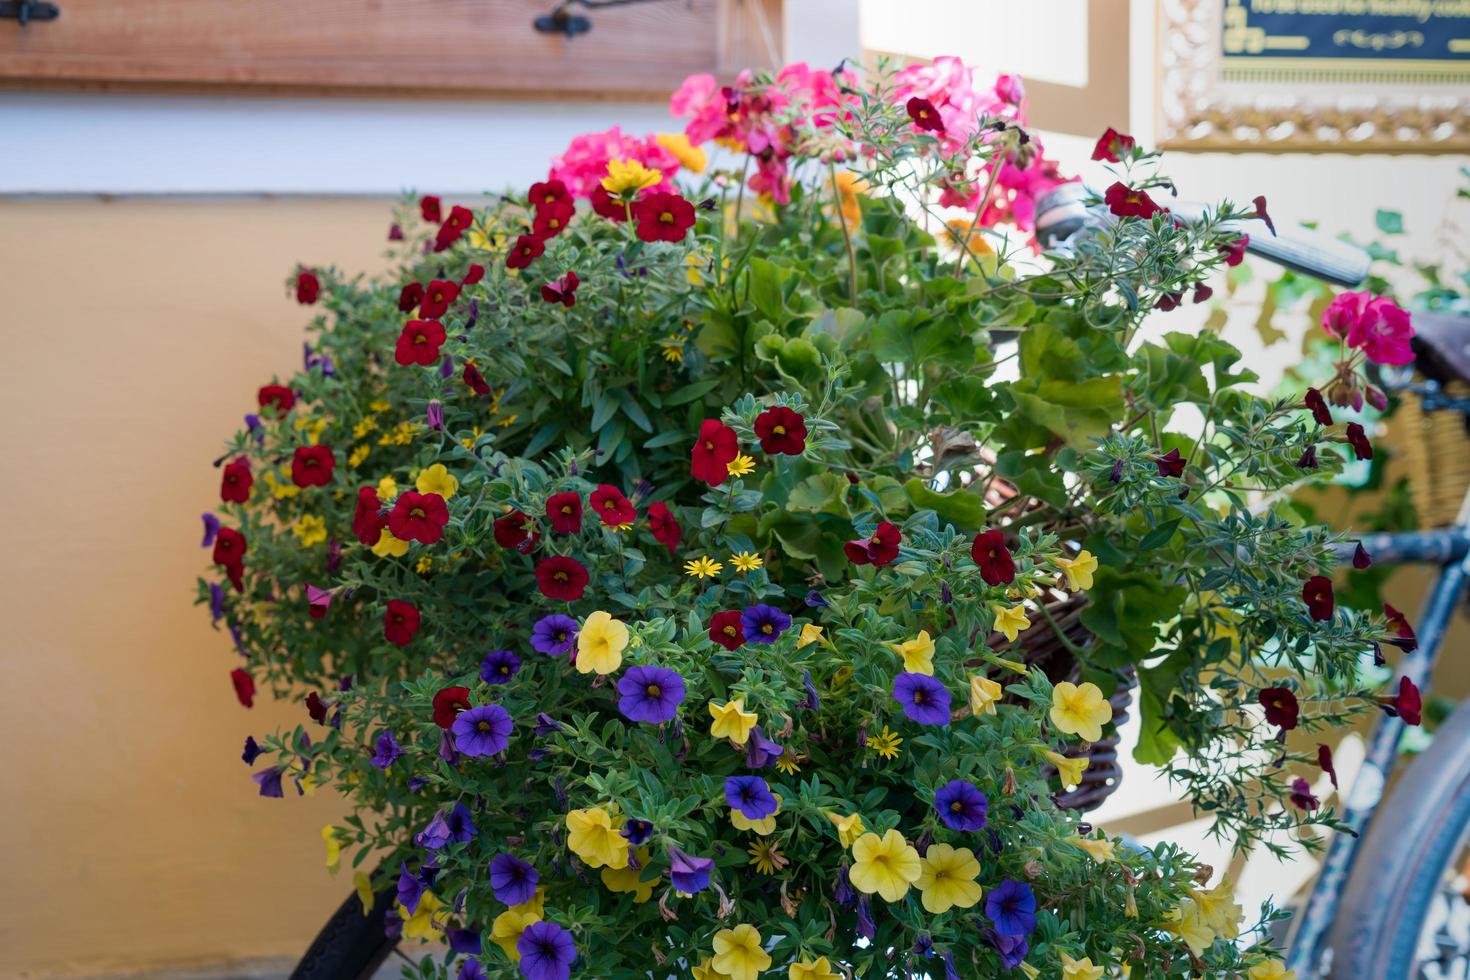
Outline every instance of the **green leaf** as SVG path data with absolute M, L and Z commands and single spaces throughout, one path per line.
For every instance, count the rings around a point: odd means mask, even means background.
M 627 392 L 619 392 L 618 397 L 623 413 L 645 432 L 654 432 L 653 425 L 645 412 Z
M 1162 547 L 1168 543 L 1181 523 L 1182 517 L 1155 526 L 1144 535 L 1137 545 L 1137 552 L 1149 552 Z
M 552 444 L 561 433 L 563 429 L 563 423 L 559 421 L 553 421 L 547 423 L 540 428 L 532 438 L 521 454 L 526 457 L 532 457 L 540 453 Z
M 1402 234 L 1404 229 L 1403 217 L 1400 212 L 1378 209 L 1375 216 L 1375 223 L 1380 232 L 1390 235 Z
M 927 487 L 923 481 L 913 477 L 904 484 L 904 491 L 916 508 L 933 510 L 941 520 L 952 524 L 960 531 L 977 531 L 984 527 L 987 511 L 979 494 L 966 489 L 960 489 L 946 493 L 939 493 Z
M 716 378 L 694 382 L 677 389 L 666 396 L 663 400 L 666 406 L 675 406 L 684 404 L 703 397 L 719 385 L 720 379 Z
M 849 485 L 845 477 L 831 472 L 823 472 L 807 478 L 795 486 L 788 497 L 785 506 L 788 511 L 813 513 L 824 512 L 845 517 L 849 514 L 844 498 Z
M 607 423 L 611 420 L 618 410 L 619 402 L 613 395 L 605 392 L 600 394 L 595 404 L 590 426 L 591 431 L 600 432 Z

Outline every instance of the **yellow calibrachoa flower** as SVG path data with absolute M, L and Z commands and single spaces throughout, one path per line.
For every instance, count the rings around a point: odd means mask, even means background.
M 708 158 L 704 150 L 692 144 L 686 134 L 678 133 L 660 133 L 655 136 L 657 144 L 672 154 L 686 170 L 696 174 L 701 173 L 707 168 Z
M 777 804 L 776 811 L 762 819 L 754 820 L 747 817 L 739 810 L 732 808 L 730 812 L 730 819 L 733 826 L 740 830 L 752 831 L 761 836 L 766 836 L 774 832 L 776 824 L 776 817 L 781 813 L 783 798 L 778 794 L 773 794 Z
M 519 962 L 520 956 L 517 946 L 519 939 L 526 928 L 541 920 L 541 915 L 526 909 L 522 906 L 515 906 L 501 913 L 493 920 L 490 937 L 502 950 L 512 962 Z
M 715 954 L 712 960 L 713 967 L 733 980 L 756 980 L 759 973 L 771 965 L 771 957 L 764 951 L 760 932 L 749 924 L 741 924 L 732 929 L 723 929 L 716 933 L 713 940 Z
M 763 560 L 758 554 L 743 551 L 731 555 L 731 562 L 738 571 L 749 572 L 761 568 L 763 564 Z
M 743 699 L 738 698 L 721 705 L 717 705 L 711 702 L 708 709 L 713 720 L 710 729 L 711 736 L 717 738 L 729 738 L 738 745 L 744 745 L 748 739 L 750 731 L 758 722 L 757 714 L 744 711 Z
M 380 500 L 385 503 L 392 501 L 398 494 L 399 490 L 395 479 L 390 475 L 382 478 L 377 485 L 377 493 Z
M 283 469 L 279 479 L 276 472 L 272 470 L 266 470 L 263 474 L 263 479 L 267 486 L 272 497 L 279 499 L 286 499 L 294 497 L 300 493 L 301 489 L 293 484 Z
M 919 632 L 916 638 L 898 643 L 888 644 L 891 649 L 902 657 L 904 664 L 904 671 L 933 676 L 933 657 L 936 646 L 926 630 Z
M 841 845 L 846 848 L 850 848 L 865 832 L 865 827 L 860 814 L 841 815 L 831 811 L 824 811 L 824 815 L 832 822 L 838 833 Z
M 692 974 L 693 980 L 726 980 L 725 976 L 713 967 L 711 958 L 706 957 L 702 962 L 692 968 Z
M 1064 951 L 1061 956 L 1063 970 L 1062 975 L 1062 980 L 1101 980 L 1104 973 L 1104 967 L 1093 965 L 1089 956 L 1079 960 L 1075 960 Z
M 823 956 L 813 961 L 804 958 L 792 964 L 788 970 L 788 980 L 842 980 L 841 975 L 833 971 L 827 957 Z
M 1083 591 L 1091 589 L 1094 583 L 1093 576 L 1099 565 L 1097 558 L 1084 549 L 1074 559 L 1056 558 L 1052 560 L 1064 573 L 1068 588 L 1074 591 Z
M 921 861 L 918 853 L 896 829 L 889 829 L 882 838 L 873 833 L 867 833 L 854 842 L 851 851 L 854 863 L 849 872 L 849 878 L 854 887 L 867 894 L 878 893 L 886 902 L 899 902 L 922 873 Z
M 322 517 L 315 515 L 303 515 L 292 527 L 292 531 L 302 547 L 308 547 L 325 541 L 327 537 L 326 524 Z
M 686 574 L 700 579 L 717 576 L 721 571 L 723 567 L 722 563 L 713 561 L 709 556 L 705 555 L 697 559 L 686 562 L 684 568 Z
M 883 758 L 889 760 L 896 758 L 901 749 L 903 739 L 885 725 L 881 732 L 875 735 L 869 735 L 867 739 L 867 746 Z
M 842 170 L 836 172 L 834 179 L 840 212 L 849 229 L 855 228 L 861 221 L 861 211 L 859 203 L 859 196 L 869 190 L 869 184 L 861 177 L 852 171 Z
M 1020 632 L 1028 629 L 1031 624 L 1027 616 L 1023 605 L 1018 604 L 1008 608 L 998 605 L 994 607 L 995 613 L 995 623 L 994 628 L 1005 636 L 1008 641 L 1014 642 Z
M 1286 969 L 1285 965 L 1281 960 L 1271 959 L 1251 967 L 1247 973 L 1248 980 L 1296 980 L 1296 971 Z
M 921 871 L 916 883 L 921 892 L 921 901 L 924 908 L 932 914 L 941 914 L 954 907 L 970 908 L 977 904 L 982 894 L 982 888 L 976 881 L 981 869 L 972 851 L 966 848 L 955 848 L 947 844 L 935 843 L 930 846 L 920 861 Z
M 729 463 L 727 467 L 728 471 L 731 476 L 739 477 L 747 475 L 755 470 L 756 466 L 754 458 L 748 455 L 742 454 L 738 454 L 734 460 Z
M 329 824 L 322 828 L 321 837 L 326 847 L 326 867 L 330 874 L 336 875 L 340 869 L 340 865 L 342 853 L 342 842 L 338 837 L 336 828 Z
M 627 840 L 620 835 L 620 820 L 616 822 L 605 808 L 595 807 L 569 811 L 564 820 L 569 831 L 568 846 L 585 862 L 593 868 L 608 867 L 616 870 L 628 867 L 629 847 Z
M 579 672 L 606 675 L 616 671 L 622 663 L 622 654 L 629 641 L 629 634 L 626 625 L 605 611 L 599 610 L 588 615 L 577 636 L 577 657 L 576 666 Z
M 811 623 L 807 623 L 802 626 L 797 643 L 798 650 L 812 643 L 817 643 L 824 642 L 823 632 L 823 628 Z
M 1104 863 L 1115 859 L 1115 842 L 1107 838 L 1099 839 L 1079 836 L 1072 839 L 1072 843 L 1089 854 L 1098 863 Z
M 982 675 L 970 675 L 970 707 L 972 714 L 978 716 L 982 714 L 996 714 L 995 706 L 1003 694 L 1002 685 Z
M 1163 926 L 1164 930 L 1184 942 L 1196 956 L 1201 955 L 1215 940 L 1216 934 L 1202 918 L 1197 905 L 1192 899 L 1185 899 L 1181 904 L 1169 913 Z
M 365 917 L 370 915 L 375 903 L 375 897 L 371 885 L 371 880 L 367 873 L 358 870 L 353 876 L 353 885 L 362 909 L 362 913 Z
M 459 490 L 459 482 L 447 469 L 442 463 L 436 463 L 420 471 L 415 483 L 418 492 L 427 494 L 431 493 L 436 494 L 447 501 Z
M 318 444 L 321 434 L 327 426 L 327 419 L 309 419 L 305 417 L 298 417 L 294 424 L 294 428 L 298 431 L 304 432 L 312 445 Z
M 1062 732 L 1080 736 L 1085 742 L 1097 742 L 1102 736 L 1101 726 L 1112 720 L 1112 707 L 1096 685 L 1089 682 L 1078 685 L 1065 681 L 1055 684 L 1049 716 L 1053 725 Z
M 1235 900 L 1232 882 L 1222 881 L 1219 885 L 1207 891 L 1192 891 L 1191 895 L 1195 901 L 1202 921 L 1219 936 L 1230 939 L 1237 938 L 1239 931 L 1239 927 L 1243 914 L 1243 908 Z
M 384 527 L 377 543 L 371 547 L 372 553 L 379 557 L 402 557 L 407 551 L 409 546 L 408 542 L 395 537 Z
M 418 939 L 430 942 L 437 942 L 443 940 L 443 916 L 436 918 L 436 914 L 445 904 L 431 891 L 425 890 L 422 894 L 415 910 L 411 913 L 400 903 L 397 908 L 402 920 L 402 936 L 407 939 Z
M 646 167 L 639 161 L 632 159 L 610 160 L 607 166 L 607 175 L 601 181 L 601 186 L 613 196 L 625 196 L 658 184 L 663 178 L 660 172 Z
M 1071 759 L 1053 751 L 1045 751 L 1044 756 L 1057 770 L 1064 788 L 1069 788 L 1080 784 L 1082 774 L 1088 767 L 1090 761 L 1086 758 Z
M 647 868 L 651 858 L 649 849 L 645 847 L 637 849 L 638 869 L 633 868 L 631 863 L 626 867 L 619 869 L 605 867 L 600 870 L 600 877 L 605 887 L 610 891 L 616 893 L 633 893 L 635 904 L 641 904 L 650 900 L 658 880 L 657 876 L 649 881 L 641 878 L 642 870 Z
M 357 468 L 367 459 L 371 451 L 371 447 L 366 444 L 361 444 L 353 449 L 348 458 L 348 463 L 351 468 Z

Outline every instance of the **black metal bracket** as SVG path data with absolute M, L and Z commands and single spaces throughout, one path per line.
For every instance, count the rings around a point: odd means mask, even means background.
M 563 0 L 551 13 L 534 18 L 533 26 L 539 33 L 562 34 L 569 39 L 592 30 L 592 23 L 588 17 L 572 14 L 571 9 L 575 4 L 590 10 L 594 10 L 650 2 L 662 2 L 662 0 Z
M 0 0 L 0 19 L 14 19 L 23 27 L 30 21 L 48 21 L 58 19 L 61 10 L 57 4 L 35 0 Z

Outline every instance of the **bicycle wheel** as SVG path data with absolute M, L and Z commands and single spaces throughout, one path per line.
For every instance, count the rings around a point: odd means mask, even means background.
M 1328 940 L 1331 960 L 1327 976 L 1335 980 L 1445 980 L 1470 976 L 1470 883 L 1466 876 L 1467 845 L 1470 841 L 1470 704 L 1461 704 L 1436 734 L 1431 747 L 1412 764 L 1395 790 L 1376 813 L 1344 892 L 1343 900 Z
M 395 892 L 385 890 L 374 895 L 374 907 L 367 916 L 363 914 L 362 905 L 355 893 L 345 900 L 319 932 L 291 975 L 290 980 L 368 980 L 398 944 L 384 934 L 384 919 L 395 900 Z

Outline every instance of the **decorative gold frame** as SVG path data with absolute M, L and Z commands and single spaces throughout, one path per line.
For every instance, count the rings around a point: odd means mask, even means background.
M 1307 72 L 1283 62 L 1279 71 L 1255 73 L 1250 81 L 1226 79 L 1221 58 L 1225 0 L 1158 0 L 1156 16 L 1158 65 L 1157 128 L 1161 147 L 1173 150 L 1249 150 L 1259 152 L 1470 153 L 1470 86 L 1434 85 L 1429 78 L 1406 79 L 1379 72 L 1380 78 L 1367 82 L 1362 67 L 1337 79 L 1318 71 Z

